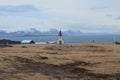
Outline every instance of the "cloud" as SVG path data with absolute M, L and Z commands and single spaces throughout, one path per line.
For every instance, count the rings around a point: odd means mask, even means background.
M 120 20 L 120 16 L 116 16 L 118 17 L 115 19 Z
M 106 25 L 95 25 L 81 24 L 73 24 L 69 25 L 66 26 L 69 26 L 71 30 L 75 30 L 75 31 L 79 29 L 81 32 L 88 33 L 114 33 L 119 32 L 120 28 L 116 26 Z
M 0 30 L 4 30 L 8 28 L 9 27 L 7 27 L 4 25 L 0 25 Z
M 111 14 L 106 14 L 107 17 L 113 17 L 113 15 Z
M 115 28 L 114 32 L 116 30 L 120 30 L 116 27 L 114 26 L 120 26 L 120 20 L 119 13 L 120 15 L 119 7 L 120 7 L 119 3 L 120 1 L 108 0 L 0 0 L 1 1 L 0 6 L 0 25 L 4 26 L 4 25 L 8 27 L 7 31 L 12 31 L 20 29 L 29 28 L 35 27 L 36 28 L 40 30 L 47 30 L 54 27 L 55 28 L 59 28 L 65 30 L 72 29 L 77 30 L 81 30 L 85 32 L 95 32 L 93 31 L 100 32 L 98 31 L 104 32 L 108 30 L 111 30 L 111 33 Z M 103 27 L 100 25 L 105 25 L 108 27 Z M 81 24 L 85 24 L 86 25 L 81 25 Z M 112 28 L 109 27 L 112 26 Z M 77 25 L 78 23 L 78 27 Z
M 103 6 L 101 7 L 97 7 L 89 8 L 92 10 L 98 10 L 109 9 L 107 7 Z
M 35 6 L 31 5 L 23 5 L 11 6 L 7 5 L 7 7 L 5 4 L 4 6 L 0 6 L 0 12 L 24 12 L 37 11 L 38 10 Z
M 107 17 L 110 17 L 114 19 L 115 20 L 120 20 L 120 15 L 110 14 L 106 14 Z

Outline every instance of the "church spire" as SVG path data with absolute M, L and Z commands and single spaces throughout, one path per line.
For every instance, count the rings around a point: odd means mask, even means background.
M 58 36 L 62 36 L 62 33 L 60 29 Z

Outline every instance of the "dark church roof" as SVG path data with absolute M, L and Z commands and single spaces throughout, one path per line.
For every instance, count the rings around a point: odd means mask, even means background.
M 60 29 L 58 36 L 62 36 L 62 33 Z

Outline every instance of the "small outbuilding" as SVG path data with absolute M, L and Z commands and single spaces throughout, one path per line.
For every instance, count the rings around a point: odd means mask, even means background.
M 34 44 L 36 43 L 32 40 L 22 40 L 21 43 L 24 44 Z
M 56 44 L 58 42 L 54 41 L 49 41 L 45 43 L 49 44 Z

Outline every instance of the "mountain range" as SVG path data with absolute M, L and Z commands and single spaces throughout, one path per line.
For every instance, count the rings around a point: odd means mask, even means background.
M 0 35 L 3 36 L 33 36 L 46 35 L 58 35 L 59 30 L 58 32 L 58 30 L 53 28 L 47 31 L 43 32 L 40 31 L 34 28 L 32 28 L 25 30 L 21 31 L 9 32 L 9 33 L 3 30 L 0 30 Z M 79 35 L 83 33 L 79 31 L 75 31 L 70 30 L 66 31 L 62 31 L 63 35 Z

